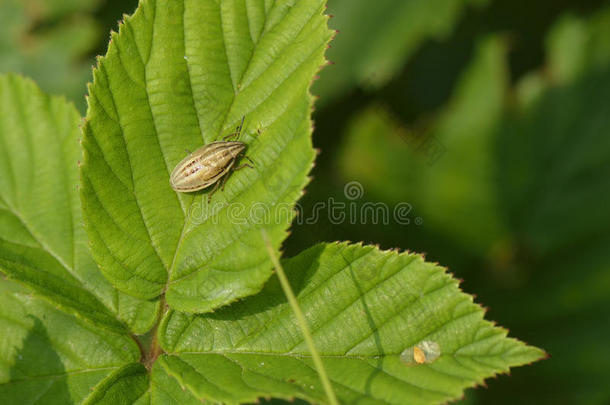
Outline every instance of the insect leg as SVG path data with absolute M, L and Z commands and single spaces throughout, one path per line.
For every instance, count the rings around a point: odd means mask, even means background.
M 240 135 L 236 132 L 229 134 L 222 138 L 224 142 L 232 139 L 235 139 Z
M 226 182 L 226 181 L 230 174 L 230 172 L 228 173 L 220 180 L 221 186 L 221 191 L 225 192 L 224 191 L 224 189 Z
M 225 175 L 219 180 L 219 183 L 221 183 L 221 191 L 224 191 L 224 187 L 226 182 L 228 178 L 231 174 L 234 169 L 235 171 L 235 168 L 231 169 L 229 169 Z M 233 163 L 230 165 L 234 165 L 234 160 Z
M 211 198 L 212 196 L 217 190 L 220 184 L 220 180 L 219 182 L 216 182 L 216 183 L 211 191 L 209 192 L 208 197 L 208 205 L 211 201 Z
M 236 129 L 236 132 L 230 134 L 224 137 L 223 138 L 224 141 L 226 141 L 233 138 L 238 139 L 241 132 L 242 131 L 245 118 L 245 115 L 243 115 L 240 124 Z
M 233 159 L 233 162 L 232 162 L 227 170 L 225 175 L 219 179 L 214 188 L 213 192 L 219 187 L 221 187 L 221 191 L 225 192 L 224 191 L 224 187 L 226 182 L 228 178 L 231 174 L 234 169 L 231 168 L 234 166 L 235 161 Z
M 248 167 L 253 169 L 255 167 L 247 163 L 244 163 L 234 168 L 233 171 L 239 170 L 245 167 Z

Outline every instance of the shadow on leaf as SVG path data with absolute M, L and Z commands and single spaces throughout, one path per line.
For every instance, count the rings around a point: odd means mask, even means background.
M 64 366 L 59 356 L 53 348 L 46 329 L 41 320 L 32 315 L 27 315 L 27 319 L 31 321 L 32 325 L 23 341 L 22 347 L 15 356 L 13 364 L 9 372 L 10 381 L 0 386 L 0 398 L 9 399 L 9 403 L 29 403 L 62 404 L 71 403 L 72 399 L 68 389 Z

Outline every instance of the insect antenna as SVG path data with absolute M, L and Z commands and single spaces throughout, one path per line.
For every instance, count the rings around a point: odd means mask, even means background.
M 236 130 L 237 138 L 239 138 L 239 134 L 240 135 L 243 128 L 243 126 L 245 119 L 245 115 L 243 115 L 240 124 L 237 128 Z

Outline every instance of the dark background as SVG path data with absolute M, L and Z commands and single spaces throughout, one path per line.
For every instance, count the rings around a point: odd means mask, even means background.
M 308 191 L 300 203 L 302 219 L 310 217 L 314 204 L 333 199 L 360 210 L 365 202 L 381 203 L 391 214 L 396 206 L 409 206 L 408 222 L 360 220 L 333 223 L 324 209 L 315 224 L 295 224 L 284 248 L 288 257 L 320 241 L 351 240 L 425 253 L 428 260 L 438 262 L 463 281 L 462 288 L 490 309 L 487 316 L 510 330 L 511 335 L 549 351 L 550 359 L 512 370 L 512 375 L 489 380 L 487 387 L 467 391 L 464 404 L 610 404 L 610 262 L 610 3 L 602 1 L 444 0 L 329 0 L 330 26 L 340 31 L 327 54 L 333 64 L 322 71 L 311 92 L 320 97 L 316 104 L 313 144 L 321 150 Z M 66 95 L 85 114 L 85 83 L 90 80 L 95 55 L 104 54 L 111 29 L 115 29 L 122 14 L 134 12 L 137 1 L 3 0 L 0 4 L 0 71 L 18 71 L 35 79 L 47 92 Z M 343 189 L 349 183 L 363 194 L 350 200 Z

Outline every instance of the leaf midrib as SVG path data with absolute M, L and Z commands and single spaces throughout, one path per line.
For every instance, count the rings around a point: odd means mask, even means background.
M 239 94 L 250 86 L 240 87 L 244 77 L 249 70 L 254 57 L 257 45 L 265 35 L 268 29 L 266 26 L 267 20 L 265 20 L 264 28 L 256 44 L 250 36 L 250 40 L 253 46 L 253 51 L 249 58 L 245 68 L 238 82 L 237 89 L 233 83 L 233 95 L 232 100 L 224 115 L 222 123 L 220 127 L 222 132 L 226 126 L 229 116 L 235 104 L 235 102 Z M 172 274 L 175 269 L 176 260 L 183 243 L 185 237 L 192 229 L 187 230 L 190 223 L 189 219 L 186 215 L 191 209 L 196 199 L 194 196 L 188 209 L 184 214 L 184 222 L 181 233 L 172 260 L 170 267 L 167 271 L 168 277 L 163 293 L 165 294 L 170 285 L 183 278 L 193 274 L 192 272 L 176 280 L 172 280 Z M 297 65 L 293 71 L 288 74 L 286 79 L 276 86 L 275 85 L 274 92 L 286 80 L 315 53 L 317 47 L 313 52 L 305 57 L 301 63 Z M 189 65 L 189 61 L 186 59 L 187 72 L 189 79 L 189 84 L 193 100 L 193 104 L 196 104 L 193 96 L 192 89 Z M 186 50 L 186 39 L 184 19 L 185 9 L 183 11 L 183 33 L 184 49 Z M 311 15 L 307 22 L 303 24 L 299 33 L 306 27 L 311 19 L 316 15 L 317 11 Z M 225 51 L 225 56 L 227 53 L 227 49 L 225 40 L 224 27 L 221 31 L 223 36 L 223 47 Z M 232 78 L 231 69 L 228 56 L 226 56 L 228 71 Z M 198 113 L 197 115 L 200 133 L 203 135 Z M 249 81 L 253 84 L 256 79 L 264 74 L 264 72 Z M 219 10 L 222 17 L 222 11 L 219 5 Z M 249 15 L 246 16 L 249 22 Z M 221 27 L 222 25 L 222 19 L 221 17 Z M 232 197 L 237 197 L 241 194 Z
M 323 358 L 343 358 L 351 360 L 357 360 L 365 362 L 367 366 L 371 367 L 392 379 L 422 391 L 436 394 L 451 398 L 453 394 L 432 389 L 420 386 L 392 374 L 385 369 L 376 364 L 372 364 L 368 359 L 380 359 L 387 356 L 356 357 L 334 356 L 319 355 Z M 254 369 L 245 367 L 235 359 L 226 356 L 226 354 L 251 354 L 242 352 L 234 353 L 222 353 L 208 352 L 219 355 L 236 365 L 242 370 L 242 374 L 245 371 L 270 378 L 269 375 L 258 372 Z M 330 378 L 333 383 L 360 395 L 366 395 L 366 399 L 371 397 L 369 392 L 368 396 L 366 392 L 357 390 L 336 379 Z M 312 358 L 309 356 L 276 356 L 277 357 L 289 357 L 299 361 L 305 366 L 315 373 L 317 373 L 316 369 L 303 360 Z M 185 360 L 180 358 L 180 356 L 175 356 L 183 362 L 209 382 L 209 380 L 189 363 Z M 449 376 L 461 382 L 465 381 L 462 377 Z M 179 354 L 209 354 L 207 353 L 196 353 L 182 352 Z M 433 371 L 443 375 L 444 373 L 434 369 Z M 260 356 L 265 354 L 253 353 L 253 355 Z M 419 367 L 428 367 L 428 365 L 424 364 Z M 279 379 L 275 377 L 270 377 L 276 380 Z M 372 397 L 378 400 L 379 397 Z M 211 385 L 215 385 L 210 382 Z M 255 387 L 253 390 L 256 391 Z
M 7 208 L 5 211 L 9 212 L 17 218 L 20 222 L 24 228 L 30 235 L 34 241 L 38 244 L 37 248 L 41 249 L 49 254 L 72 276 L 77 280 L 82 283 L 82 281 L 70 266 L 52 249 L 33 231 L 33 229 L 20 214 L 14 207 L 5 200 L 3 202 Z M 25 246 L 32 247 L 21 243 L 12 242 L 11 243 L 19 244 Z
M 68 173 L 69 167 L 66 166 L 68 160 L 64 148 L 64 143 L 70 139 L 68 136 L 61 140 L 60 134 L 59 125 L 55 117 L 50 115 L 51 109 L 51 99 L 47 98 L 46 100 L 48 104 L 49 119 L 53 124 L 56 130 L 56 133 L 58 137 L 58 143 L 60 147 L 61 159 L 62 165 L 65 170 L 61 170 L 62 181 L 67 199 L 69 211 L 68 217 L 70 222 L 69 227 L 71 231 L 70 236 L 70 243 L 72 256 L 71 260 L 73 268 L 76 268 L 76 234 L 75 236 L 76 229 L 74 221 L 74 208 L 71 194 L 69 188 L 69 182 Z M 82 151 L 79 147 L 79 151 L 82 155 Z
M 77 371 L 67 371 L 63 373 L 56 373 L 40 375 L 31 376 L 27 378 L 23 378 L 17 379 L 13 378 L 9 381 L 1 384 L 3 385 L 8 385 L 23 382 L 27 382 L 32 380 L 47 379 L 58 379 L 65 376 L 69 376 L 94 372 L 101 371 L 111 370 L 115 370 L 124 366 L 122 365 L 118 366 L 104 367 L 96 368 L 80 369 Z

